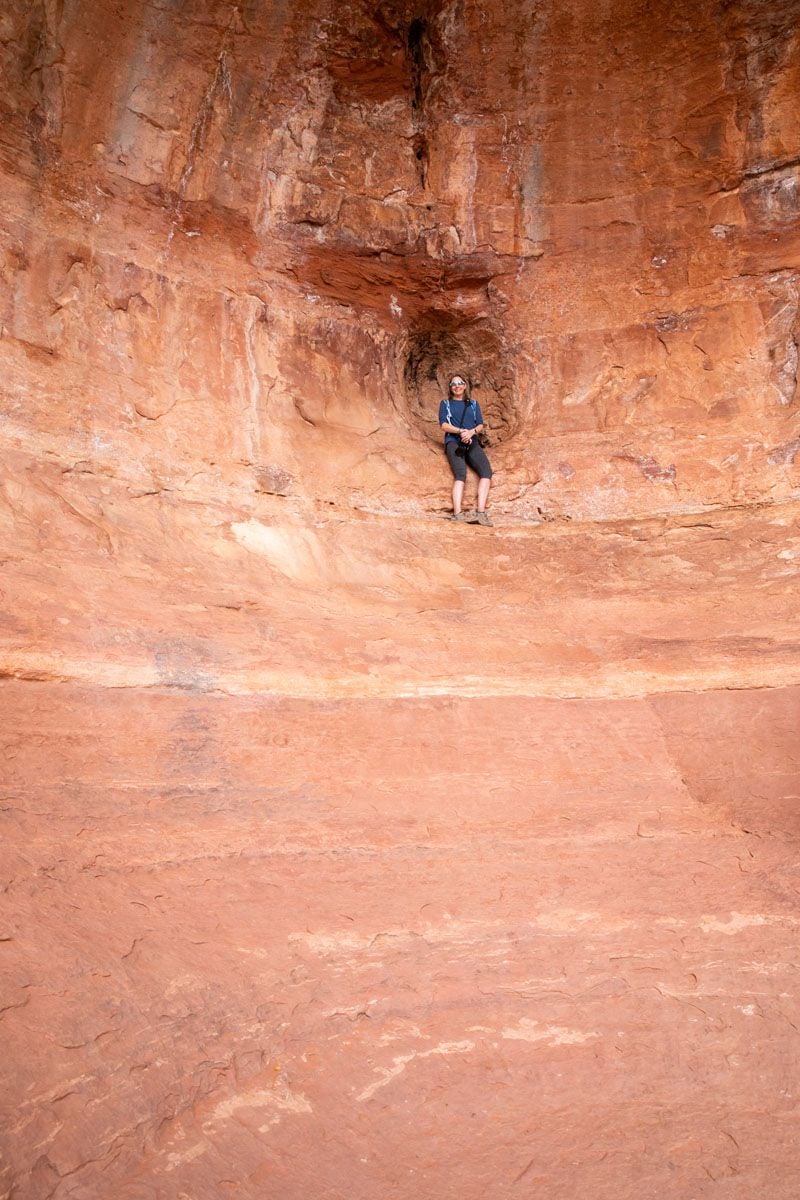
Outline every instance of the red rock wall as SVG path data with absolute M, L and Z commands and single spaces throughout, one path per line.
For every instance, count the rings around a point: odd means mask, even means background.
M 796 1200 L 798 1192 L 797 728 L 800 715 L 798 425 L 800 46 L 797 3 L 498 2 L 345 4 L 10 1 L 0 14 L 0 1042 L 0 1200 L 504 1200 L 706 1200 Z M 452 525 L 435 412 L 451 368 L 468 371 L 494 428 L 494 529 Z
M 496 433 L 497 502 L 516 514 L 598 518 L 788 498 L 795 494 L 798 290 L 798 4 L 672 4 L 668 11 L 627 4 L 386 4 L 227 5 L 205 2 L 192 5 L 11 4 L 3 20 L 3 336 L 5 428 L 20 443 L 48 447 L 57 459 L 128 474 L 132 486 L 257 490 L 409 512 L 440 506 L 444 497 L 434 415 L 446 376 L 453 367 L 470 372 Z

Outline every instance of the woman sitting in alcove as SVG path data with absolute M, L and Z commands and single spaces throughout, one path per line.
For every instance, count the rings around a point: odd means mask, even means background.
M 492 522 L 486 510 L 493 470 L 478 438 L 484 429 L 483 417 L 478 403 L 469 396 L 466 382 L 462 376 L 454 375 L 450 380 L 448 398 L 441 402 L 439 412 L 439 422 L 445 433 L 444 447 L 454 478 L 452 491 L 453 505 L 452 520 L 491 526 Z M 463 498 L 468 466 L 478 474 L 477 508 L 467 513 L 462 511 Z

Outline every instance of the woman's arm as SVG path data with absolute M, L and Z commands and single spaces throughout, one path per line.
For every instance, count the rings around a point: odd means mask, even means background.
M 446 422 L 442 422 L 441 427 L 444 432 L 454 434 L 459 436 L 462 442 L 471 442 L 473 436 L 482 431 L 483 425 L 473 428 L 457 427 Z

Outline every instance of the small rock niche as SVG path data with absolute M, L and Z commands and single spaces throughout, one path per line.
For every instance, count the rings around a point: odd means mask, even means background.
M 439 404 L 448 394 L 448 383 L 453 374 L 460 373 L 468 383 L 471 395 L 479 404 L 495 446 L 510 439 L 518 429 L 521 405 L 516 389 L 516 369 L 502 334 L 486 319 L 458 325 L 438 322 L 419 326 L 406 337 L 404 347 L 404 383 L 410 421 L 434 442 L 442 440 L 438 417 Z

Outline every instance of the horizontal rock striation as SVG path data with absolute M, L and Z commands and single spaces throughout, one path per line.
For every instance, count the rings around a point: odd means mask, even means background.
M 0 1097 L 0 1200 L 322 1200 L 540 1198 L 797 1198 L 797 816 L 800 258 L 800 4 L 704 0 L 667 6 L 478 0 L 272 2 L 9 0 L 0 16 L 0 863 L 0 1023 L 6 1079 Z M 465 372 L 490 424 L 495 529 L 453 526 L 436 412 L 452 371 Z

